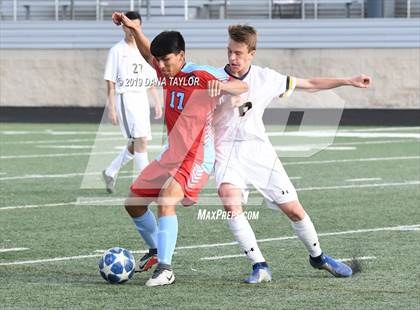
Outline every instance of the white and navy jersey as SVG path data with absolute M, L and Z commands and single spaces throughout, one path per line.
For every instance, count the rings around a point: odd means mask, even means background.
M 247 73 L 239 79 L 247 83 L 249 90 L 241 96 L 243 102 L 252 102 L 252 108 L 242 117 L 240 117 L 238 108 L 233 108 L 226 104 L 221 104 L 216 110 L 214 120 L 216 143 L 236 141 L 253 140 L 257 139 L 266 141 L 268 139 L 265 133 L 265 128 L 262 119 L 264 111 L 273 99 L 280 97 L 287 97 L 291 95 L 296 85 L 296 78 L 289 76 L 285 76 L 271 69 L 252 65 Z M 222 69 L 233 78 L 238 78 L 230 75 L 228 65 Z
M 104 77 L 105 80 L 111 81 L 116 84 L 116 93 L 121 94 L 127 92 L 144 92 L 155 82 L 157 78 L 155 70 L 150 66 L 142 56 L 136 47 L 130 47 L 123 39 L 111 48 L 108 55 Z

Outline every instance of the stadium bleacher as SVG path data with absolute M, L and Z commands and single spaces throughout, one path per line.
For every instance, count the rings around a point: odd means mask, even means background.
M 239 18 L 250 19 L 286 19 L 312 19 L 376 17 L 420 17 L 420 0 L 405 0 L 385 1 L 372 14 L 368 8 L 373 8 L 372 3 L 365 0 L 262 0 L 258 1 L 252 0 L 160 0 L 30 0 L 0 0 L 0 20 L 101 20 L 108 19 L 114 10 L 120 10 L 125 11 L 131 9 L 138 10 L 150 19 L 171 18 L 196 19 L 235 19 Z

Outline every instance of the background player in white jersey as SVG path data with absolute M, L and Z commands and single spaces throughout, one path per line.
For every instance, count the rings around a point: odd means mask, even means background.
M 137 175 L 148 165 L 147 141 L 151 139 L 150 111 L 147 93 L 148 88 L 153 96 L 155 107 L 155 119 L 162 117 L 162 109 L 156 88 L 152 84 L 157 78 L 155 70 L 148 64 L 138 50 L 133 36 L 131 32 L 127 27 L 123 26 L 125 35 L 124 39 L 112 47 L 108 55 L 104 77 L 107 83 L 107 95 L 108 101 L 107 108 L 109 121 L 113 124 L 119 123 L 122 133 L 129 141 L 127 146 L 111 163 L 103 173 L 103 177 L 106 184 L 106 188 L 109 193 L 113 192 L 117 175 L 120 169 L 127 163 L 134 158 Z M 126 13 L 127 18 L 140 25 L 141 23 L 141 17 L 139 13 L 131 11 Z
M 242 203 L 246 203 L 250 186 L 254 186 L 264 197 L 269 207 L 282 210 L 290 219 L 294 232 L 304 244 L 309 253 L 309 262 L 314 268 L 325 269 L 337 277 L 351 277 L 352 269 L 346 265 L 335 260 L 322 252 L 314 225 L 299 202 L 295 188 L 291 182 L 266 134 L 262 118 L 265 109 L 275 97 L 288 97 L 295 88 L 312 91 L 330 89 L 345 85 L 362 88 L 370 87 L 371 78 L 363 75 L 352 78 L 322 78 L 302 79 L 282 75 L 268 68 L 263 68 L 251 64 L 256 54 L 257 33 L 253 27 L 245 25 L 229 26 L 228 60 L 229 64 L 224 67 L 225 72 L 232 77 L 247 82 L 249 86 L 249 91 L 239 97 L 227 98 L 231 101 L 236 101 L 238 105 L 247 102 L 252 102 L 252 108 L 241 118 L 237 109 L 232 108 L 232 104 L 223 104 L 216 112 L 214 123 L 216 132 L 216 154 L 215 173 L 218 190 L 226 211 L 233 215 L 228 221 L 229 227 L 242 249 L 253 264 L 253 270 L 251 276 L 243 280 L 248 283 L 271 281 L 271 272 L 257 244 L 255 235 L 243 212 Z

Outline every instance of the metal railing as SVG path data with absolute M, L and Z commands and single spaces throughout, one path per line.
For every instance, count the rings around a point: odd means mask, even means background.
M 88 11 L 89 19 L 100 21 L 104 19 L 104 11 L 113 9 L 128 10 L 138 10 L 145 14 L 148 19 L 159 16 L 174 17 L 180 17 L 185 20 L 205 18 L 216 18 L 220 19 L 233 18 L 253 18 L 257 15 L 261 18 L 283 18 L 282 13 L 287 8 L 298 8 L 298 12 L 294 9 L 288 18 L 296 18 L 305 19 L 309 18 L 318 19 L 320 15 L 320 8 L 343 6 L 345 11 L 345 18 L 355 17 L 366 18 L 366 6 L 372 8 L 370 0 L 253 0 L 145 0 L 128 0 L 124 1 L 98 0 L 39 0 L 35 1 L 17 0 L 0 0 L 0 19 L 7 19 L 3 17 L 12 15 L 12 20 L 18 21 L 20 12 L 24 11 L 24 19 L 33 20 L 31 12 L 35 10 L 53 10 L 49 15 L 45 12 L 46 19 L 53 19 L 57 21 L 61 19 L 76 19 L 75 10 Z M 405 17 L 409 18 L 413 17 L 413 6 L 417 9 L 415 16 L 419 16 L 420 0 L 393 0 L 394 10 L 397 2 L 405 1 L 406 12 Z M 358 13 L 354 16 L 356 7 Z M 380 16 L 367 16 L 368 17 L 382 17 Z M 383 2 L 382 7 L 387 3 Z M 331 16 L 335 17 L 333 12 Z

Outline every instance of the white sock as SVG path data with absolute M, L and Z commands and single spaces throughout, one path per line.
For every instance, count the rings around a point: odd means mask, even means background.
M 149 153 L 145 152 L 140 153 L 136 151 L 134 155 L 135 159 L 136 170 L 138 174 L 149 164 L 148 155 L 148 154 Z
M 121 168 L 131 160 L 133 159 L 133 154 L 130 153 L 126 147 L 125 149 L 121 151 L 119 155 L 114 159 L 108 167 L 105 172 L 108 176 L 115 178 Z
M 322 253 L 315 228 L 309 216 L 305 213 L 304 217 L 302 220 L 295 222 L 291 222 L 294 231 L 297 236 L 304 244 L 309 253 L 311 257 L 316 257 L 322 254 Z
M 254 233 L 247 219 L 243 213 L 242 213 L 234 217 L 228 219 L 228 225 L 234 236 L 236 240 L 239 244 L 241 248 L 253 264 L 261 262 L 266 262 L 257 244 L 256 238 Z

